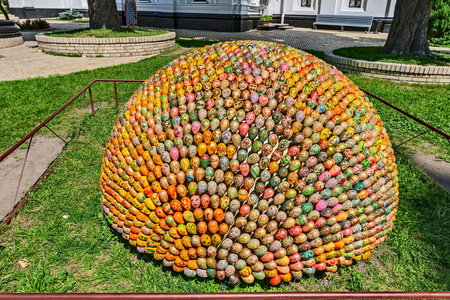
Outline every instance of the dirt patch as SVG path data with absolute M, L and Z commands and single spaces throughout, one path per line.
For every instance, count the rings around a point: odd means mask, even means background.
M 2 220 L 14 207 L 21 198 L 46 170 L 48 166 L 62 150 L 64 144 L 59 138 L 47 136 L 35 136 L 31 145 L 26 163 L 17 198 L 15 199 L 16 192 L 27 149 L 17 149 L 10 155 L 4 161 L 0 162 L 0 189 L 3 193 L 0 193 L 0 220 Z
M 20 217 L 18 221 L 20 224 L 20 228 L 22 229 L 26 229 L 33 225 L 34 223 L 34 219 L 30 218 L 26 219 L 28 218 Z
M 168 56 L 177 55 L 181 54 L 190 50 L 190 48 L 186 48 L 182 47 L 179 49 L 168 53 L 162 54 L 160 55 L 163 56 Z
M 413 154 L 411 158 L 418 166 L 420 170 L 421 170 L 429 177 L 440 186 L 446 190 L 450 192 L 450 164 L 442 160 L 437 159 L 435 155 L 429 154 L 419 153 Z
M 87 112 L 92 113 L 92 109 L 89 101 L 85 101 L 83 109 L 80 109 L 76 108 L 69 116 L 71 117 L 80 116 L 80 114 L 83 114 Z M 94 103 L 94 110 L 95 110 L 111 107 L 113 106 L 106 101 L 103 101 L 99 103 Z

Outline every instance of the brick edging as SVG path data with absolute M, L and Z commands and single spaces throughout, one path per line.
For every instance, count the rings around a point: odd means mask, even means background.
M 84 56 L 130 56 L 156 54 L 163 50 L 172 49 L 175 45 L 176 32 L 169 32 L 164 34 L 153 36 L 132 37 L 114 38 L 71 38 L 47 36 L 43 34 L 36 35 L 36 40 L 40 48 L 44 50 L 62 54 L 80 54 Z
M 22 36 L 15 36 L 17 37 L 5 38 L 0 38 L 0 49 L 5 48 L 7 48 L 23 44 L 24 43 L 23 38 Z
M 425 83 L 450 83 L 450 67 L 444 66 L 427 66 L 391 63 L 353 59 L 336 55 L 332 53 L 325 53 L 324 60 L 341 70 L 352 73 L 358 73 L 367 77 L 382 78 L 400 82 Z

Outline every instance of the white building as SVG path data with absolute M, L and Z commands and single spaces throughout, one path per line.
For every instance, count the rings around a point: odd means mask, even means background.
M 87 15 L 88 11 L 88 7 L 87 0 L 8 0 L 9 2 L 10 10 L 12 14 L 22 19 L 31 18 L 37 18 L 58 17 L 58 13 L 68 10 L 73 9 L 86 14 Z
M 138 25 L 165 28 L 198 29 L 216 31 L 246 31 L 257 27 L 261 14 L 268 14 L 273 16 L 273 22 L 280 22 L 284 16 L 284 22 L 297 27 L 311 27 L 318 14 L 348 15 L 373 16 L 375 20 L 381 20 L 388 26 L 384 26 L 384 31 L 388 30 L 393 16 L 396 0 L 266 0 L 136 0 L 138 11 Z M 13 14 L 21 18 L 58 17 L 58 13 L 72 8 L 87 15 L 88 9 L 87 0 L 9 0 L 10 7 Z M 116 0 L 119 13 L 123 17 L 123 9 L 125 0 Z M 264 2 L 269 2 L 264 8 Z

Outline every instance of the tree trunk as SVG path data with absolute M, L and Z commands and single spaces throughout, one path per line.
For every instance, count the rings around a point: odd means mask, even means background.
M 427 37 L 428 21 L 433 0 L 397 0 L 395 9 L 393 22 L 386 42 L 380 52 L 386 54 L 407 54 L 422 57 L 429 57 L 433 56 L 429 48 Z
M 88 0 L 89 13 L 90 23 L 90 28 L 105 28 L 103 27 L 114 29 L 120 28 L 120 23 L 119 21 L 117 8 L 115 0 Z
M 0 10 L 3 15 L 4 15 L 6 20 L 9 20 L 9 17 L 6 11 L 1 3 L 0 4 Z

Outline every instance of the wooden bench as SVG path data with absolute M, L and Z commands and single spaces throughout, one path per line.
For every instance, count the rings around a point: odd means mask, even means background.
M 316 29 L 318 25 L 323 25 L 340 26 L 342 31 L 344 30 L 344 26 L 351 27 L 359 27 L 368 28 L 368 33 L 370 33 L 370 29 L 372 25 L 373 20 L 373 16 L 364 16 L 342 15 L 317 15 L 316 20 L 313 24 L 313 28 Z

